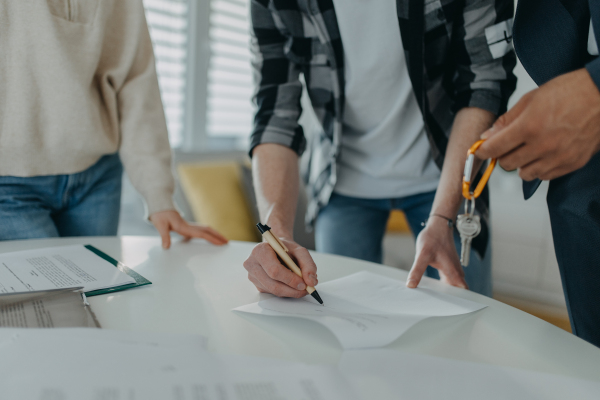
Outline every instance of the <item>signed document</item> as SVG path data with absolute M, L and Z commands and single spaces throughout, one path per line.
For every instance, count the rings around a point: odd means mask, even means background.
M 435 291 L 427 288 L 407 289 L 402 281 L 367 272 L 360 272 L 346 277 L 320 284 L 318 290 L 324 302 L 324 306 L 320 305 L 309 296 L 300 299 L 280 298 L 275 297 L 234 309 L 234 311 L 273 316 L 296 317 L 315 321 L 330 329 L 344 349 L 381 347 L 388 345 L 421 320 L 432 317 L 456 316 L 469 313 L 485 308 L 485 305 Z

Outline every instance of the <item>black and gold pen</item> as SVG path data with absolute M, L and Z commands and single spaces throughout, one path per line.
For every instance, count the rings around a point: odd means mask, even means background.
M 258 222 L 257 227 L 263 237 L 269 244 L 289 269 L 300 277 L 302 277 L 302 273 L 300 269 L 288 254 L 289 250 L 276 236 L 271 233 L 271 228 Z M 314 287 L 306 286 L 306 291 L 323 306 L 323 301 Z

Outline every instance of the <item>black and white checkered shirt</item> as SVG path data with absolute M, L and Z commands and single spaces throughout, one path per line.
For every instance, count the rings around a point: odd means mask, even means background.
M 306 218 L 309 224 L 313 223 L 321 207 L 327 204 L 336 182 L 336 160 L 340 150 L 345 94 L 344 51 L 332 0 L 251 0 L 251 8 L 253 65 L 256 85 L 255 102 L 257 109 L 251 139 L 251 150 L 261 143 L 276 143 L 289 147 L 301 155 L 308 145 L 299 122 L 302 85 L 299 78 L 303 73 L 311 103 L 323 130 L 311 141 L 308 180 L 309 205 Z M 516 60 L 511 41 L 514 0 L 397 0 L 397 11 L 402 40 L 413 89 L 422 112 L 434 160 L 441 169 L 448 140 L 456 112 L 465 107 L 477 107 L 499 115 L 506 111 L 508 99 L 516 87 L 516 78 L 512 73 Z M 477 205 L 485 225 L 473 244 L 480 254 L 484 253 L 488 237 L 487 221 L 488 195 L 486 191 Z

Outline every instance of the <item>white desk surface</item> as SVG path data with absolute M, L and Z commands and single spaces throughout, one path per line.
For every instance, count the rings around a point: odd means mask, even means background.
M 259 294 L 249 281 L 242 263 L 248 256 L 254 244 L 234 241 L 223 247 L 216 247 L 201 241 L 174 244 L 170 250 L 162 250 L 159 237 L 131 237 L 96 237 L 0 242 L 0 253 L 35 248 L 76 244 L 92 244 L 152 281 L 151 285 L 112 294 L 92 297 L 89 302 L 103 328 L 125 330 L 200 334 L 209 337 L 209 350 L 223 353 L 261 356 L 317 364 L 336 364 L 342 353 L 342 349 L 332 334 L 319 324 L 305 320 L 246 315 L 231 312 L 232 308 L 257 301 L 271 295 Z M 502 303 L 474 293 L 444 285 L 435 280 L 425 279 L 422 285 L 447 293 L 486 304 L 487 308 L 466 316 L 429 319 L 416 325 L 388 347 L 402 351 L 520 368 L 600 381 L 600 349 L 544 321 Z M 343 257 L 313 253 L 319 271 L 319 280 L 323 282 L 364 270 L 402 280 L 406 278 L 406 271 Z

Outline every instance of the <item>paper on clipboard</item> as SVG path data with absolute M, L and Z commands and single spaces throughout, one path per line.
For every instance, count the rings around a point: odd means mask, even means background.
M 53 247 L 6 253 L 0 254 L 0 293 L 10 293 L 56 289 L 79 286 L 83 286 L 83 291 L 91 295 L 138 286 L 150 283 L 149 281 L 91 245 L 71 245 L 69 246 Z

